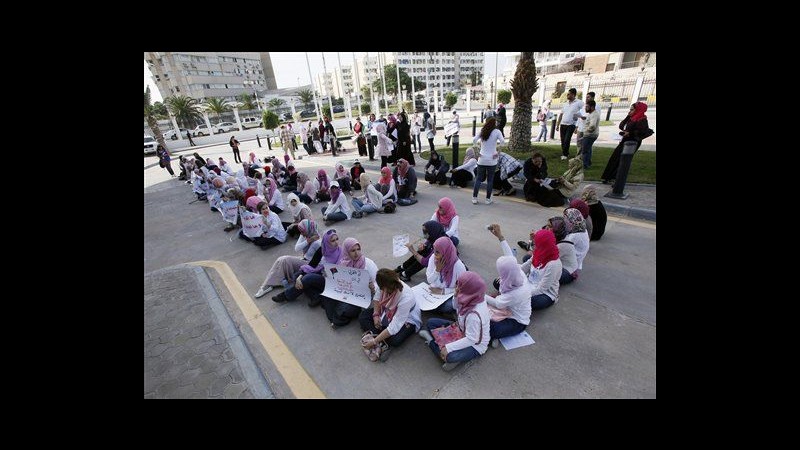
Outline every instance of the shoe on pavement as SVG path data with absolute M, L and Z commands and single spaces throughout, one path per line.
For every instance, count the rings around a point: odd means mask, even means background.
M 527 251 L 529 251 L 531 250 L 529 242 L 520 240 L 520 241 L 517 242 L 518 246 Z
M 391 352 L 391 347 L 390 347 L 384 342 L 379 342 L 381 343 L 377 344 L 381 346 L 381 353 L 378 359 L 382 362 L 386 362 L 388 359 L 389 355 Z
M 223 230 L 227 232 L 231 231 L 231 230 L 235 229 L 235 225 L 231 224 L 230 224 L 223 229 Z
M 500 346 L 500 340 L 496 338 L 491 340 L 491 347 L 496 349 L 497 348 Z
M 493 203 L 493 200 L 491 198 L 487 198 L 485 201 L 486 204 L 488 205 Z
M 271 291 L 273 290 L 273 286 L 267 286 L 266 288 L 260 287 L 258 291 L 255 295 L 255 298 L 259 298 L 265 295 Z
M 425 340 L 426 344 L 430 342 L 433 338 L 433 337 L 429 331 L 425 329 L 423 329 L 418 332 L 419 337 Z
M 460 363 L 461 362 L 446 362 L 442 365 L 442 369 L 447 372 L 451 371 L 452 370 L 457 367 Z
M 272 300 L 278 303 L 282 303 L 288 301 L 288 299 L 285 295 L 285 293 L 281 293 L 276 296 L 274 296 L 273 295 Z
M 477 204 L 478 202 L 477 197 L 473 197 L 472 200 L 472 204 Z
M 503 193 L 504 196 L 515 196 L 517 191 L 516 192 L 516 188 L 511 188 L 511 189 Z
M 409 282 L 411 279 L 412 278 L 405 274 L 405 272 L 401 272 L 399 275 L 399 278 L 403 281 L 405 282 Z
M 565 160 L 568 159 L 566 156 L 562 155 L 560 158 L 561 160 Z

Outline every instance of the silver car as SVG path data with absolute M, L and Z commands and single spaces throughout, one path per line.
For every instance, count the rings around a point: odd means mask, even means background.
M 156 153 L 156 148 L 157 150 L 158 143 L 152 136 L 146 135 L 144 137 L 144 154 L 152 153 Z
M 230 122 L 222 122 L 213 126 L 215 134 L 219 134 L 234 131 L 239 131 L 238 127 L 234 124 Z

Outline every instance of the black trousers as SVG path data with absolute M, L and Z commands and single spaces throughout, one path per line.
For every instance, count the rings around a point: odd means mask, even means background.
M 562 153 L 563 156 L 569 157 L 569 149 L 571 138 L 573 134 L 576 127 L 575 125 L 565 125 L 561 124 L 559 130 L 560 128 L 560 133 Z
M 385 342 L 391 347 L 396 347 L 403 343 L 407 338 L 415 333 L 415 326 L 407 322 L 396 334 L 388 338 Z M 359 323 L 363 331 L 371 331 L 377 335 L 380 331 L 374 325 L 373 315 L 374 311 L 373 307 L 368 308 L 363 310 L 358 317 Z M 384 319 L 382 324 L 384 329 L 388 325 L 388 321 Z

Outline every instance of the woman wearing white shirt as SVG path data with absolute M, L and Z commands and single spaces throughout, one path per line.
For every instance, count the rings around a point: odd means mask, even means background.
M 480 133 L 473 138 L 473 143 L 481 143 L 480 155 L 477 162 L 477 174 L 474 182 L 472 203 L 477 205 L 477 198 L 480 185 L 485 177 L 487 180 L 487 185 L 486 204 L 491 204 L 495 169 L 498 161 L 499 155 L 496 148 L 498 140 L 501 144 L 505 143 L 502 133 L 497 128 L 495 118 L 488 118 Z
M 498 224 L 491 224 L 490 231 L 497 237 L 500 242 L 504 255 L 497 259 L 496 265 L 499 275 L 499 288 L 500 294 L 494 298 L 487 298 L 488 305 L 495 308 L 497 313 L 505 313 L 505 318 L 499 321 L 491 320 L 491 343 L 494 348 L 500 344 L 497 339 L 522 333 L 529 323 L 532 311 L 531 306 L 530 295 L 532 288 L 511 250 L 503 235 Z
M 294 248 L 296 252 L 302 253 L 302 257 L 290 255 L 285 255 L 278 258 L 273 264 L 264 281 L 260 286 L 254 298 L 259 298 L 271 291 L 274 287 L 281 286 L 286 287 L 290 282 L 294 281 L 294 277 L 302 265 L 307 264 L 312 258 L 314 254 L 321 246 L 321 240 L 315 222 L 312 220 L 306 219 L 299 222 L 297 226 L 300 235 Z
M 370 278 L 369 285 L 369 299 L 373 300 L 377 292 L 376 283 L 376 277 L 378 270 L 377 265 L 369 258 L 365 257 L 362 251 L 360 243 L 354 238 L 345 238 L 343 245 L 343 251 L 337 265 L 366 270 L 369 274 Z M 353 318 L 358 318 L 362 310 L 361 307 L 344 302 L 332 299 L 321 295 L 322 290 L 318 296 L 332 328 L 338 328 L 347 325 Z M 314 295 L 313 291 L 309 296 Z M 324 290 L 324 284 L 321 289 Z M 311 288 L 306 287 L 307 290 Z
M 421 327 L 420 310 L 416 304 L 415 297 L 410 287 L 401 281 L 397 273 L 390 269 L 382 268 L 377 273 L 376 280 L 380 293 L 380 297 L 374 301 L 371 307 L 362 311 L 359 317 L 359 322 L 363 331 L 378 334 L 362 344 L 365 348 L 371 348 L 377 345 L 381 345 L 382 351 L 380 358 L 382 362 L 388 358 L 389 350 L 401 344 Z
M 469 181 L 475 178 L 475 170 L 478 164 L 474 147 L 470 147 L 466 152 L 463 164 L 450 170 L 451 174 L 450 184 L 451 186 L 455 185 L 461 187 L 466 187 Z
M 264 180 L 265 191 L 264 195 L 270 210 L 278 214 L 282 213 L 285 208 L 285 204 L 281 194 L 277 189 L 277 183 L 270 177 L 266 177 Z
M 565 239 L 574 243 L 578 267 L 576 271 L 572 273 L 573 278 L 577 279 L 582 269 L 582 263 L 589 249 L 590 241 L 585 222 L 580 211 L 574 208 L 567 208 L 564 213 L 564 218 L 567 223 L 567 229 L 569 233 Z
M 451 199 L 447 197 L 442 197 L 438 203 L 438 208 L 431 218 L 431 220 L 436 220 L 444 227 L 445 233 L 448 236 L 452 239 L 454 245 L 457 247 L 460 241 L 458 229 L 459 227 L 459 217 L 457 214 L 455 206 Z
M 377 211 L 382 208 L 382 204 L 383 196 L 375 187 L 366 173 L 361 173 L 359 182 L 360 181 L 364 194 L 363 196 L 356 198 L 354 197 L 351 201 L 354 210 L 351 217 L 361 218 L 366 214 Z
M 458 258 L 456 249 L 451 239 L 445 235 L 436 239 L 433 245 L 434 253 L 434 258 L 429 258 L 426 273 L 427 281 L 433 294 L 453 294 L 458 277 L 463 273 L 467 271 L 465 266 L 462 261 Z M 452 296 L 433 311 L 442 314 L 448 314 L 455 311 Z
M 393 146 L 393 142 L 386 134 L 386 124 L 383 122 L 379 122 L 374 125 L 373 129 L 377 134 L 377 144 L 378 154 L 381 159 L 381 168 L 386 167 L 388 163 L 388 157 L 391 156 L 391 149 Z
M 328 206 L 322 208 L 323 218 L 326 222 L 335 222 L 350 219 L 352 213 L 346 196 L 342 193 L 337 180 L 330 183 L 330 191 L 331 199 Z
M 429 319 L 424 328 L 418 333 L 426 342 L 431 350 L 445 362 L 442 367 L 444 371 L 450 371 L 459 364 L 476 358 L 486 352 L 490 339 L 490 313 L 485 298 L 486 285 L 478 274 L 471 272 L 465 272 L 458 277 L 455 292 L 458 328 L 463 332 L 464 338 L 448 343 L 441 349 L 429 331 L 437 328 L 450 326 L 451 321 L 435 318 Z
M 260 202 L 256 207 L 257 212 L 262 215 L 262 235 L 251 239 L 245 235 L 242 229 L 239 233 L 239 237 L 243 239 L 251 242 L 265 250 L 270 247 L 284 243 L 287 239 L 288 235 L 282 225 L 279 217 L 273 212 L 269 208 L 266 202 Z
M 388 167 L 381 167 L 381 176 L 378 182 L 377 188 L 382 195 L 382 204 L 385 204 L 389 202 L 397 202 L 397 192 L 392 170 Z

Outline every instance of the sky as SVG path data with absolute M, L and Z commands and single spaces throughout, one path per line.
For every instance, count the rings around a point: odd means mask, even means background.
M 324 72 L 322 52 L 309 52 L 307 65 L 305 53 L 291 52 L 270 52 L 273 69 L 275 73 L 278 88 L 289 88 L 298 86 L 311 84 L 309 77 L 309 64 L 312 75 Z M 495 73 L 495 60 L 497 53 L 485 53 L 484 77 L 493 77 Z M 151 97 L 153 102 L 162 100 L 161 96 L 151 79 L 149 70 L 145 62 L 144 66 L 145 89 L 147 85 L 151 85 Z M 324 52 L 325 62 L 329 73 L 339 65 L 336 52 Z M 511 52 L 500 52 L 497 61 L 497 71 L 501 73 L 510 59 L 505 56 Z M 353 65 L 353 52 L 340 52 L 339 57 L 343 66 Z M 364 56 L 367 52 L 354 52 L 357 58 Z M 374 56 L 376 52 L 370 52 L 368 56 Z

